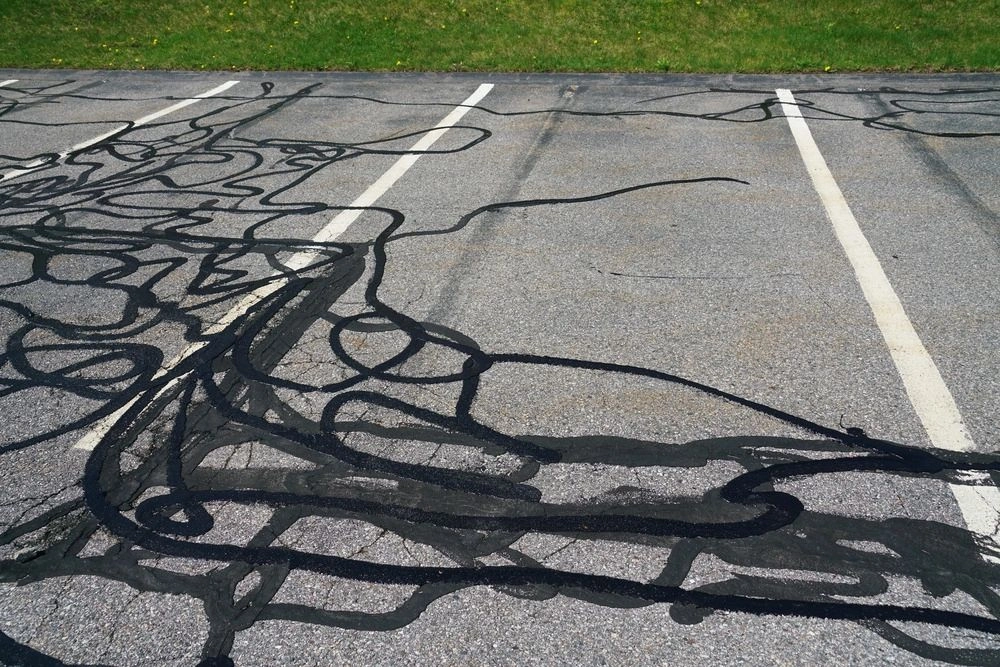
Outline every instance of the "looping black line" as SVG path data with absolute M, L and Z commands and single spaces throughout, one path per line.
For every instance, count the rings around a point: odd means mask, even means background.
M 368 97 L 324 94 L 316 84 L 283 95 L 266 83 L 256 95 L 216 97 L 201 116 L 120 131 L 102 143 L 70 155 L 0 156 L 0 164 L 42 160 L 36 170 L 0 184 L 0 253 L 5 253 L 0 313 L 11 325 L 0 360 L 0 399 L 52 392 L 83 405 L 62 423 L 0 445 L 2 456 L 65 437 L 121 410 L 89 457 L 81 483 L 87 515 L 78 500 L 16 522 L 0 534 L 0 545 L 24 546 L 21 557 L 0 561 L 0 581 L 24 581 L 84 573 L 124 582 L 139 590 L 168 590 L 204 600 L 210 627 L 201 665 L 229 665 L 234 638 L 257 620 L 280 619 L 355 629 L 386 630 L 409 624 L 434 600 L 470 586 L 492 586 L 512 596 L 543 600 L 560 595 L 623 608 L 668 603 L 675 621 L 695 624 L 716 611 L 854 621 L 905 649 L 929 658 L 967 664 L 994 664 L 1000 657 L 998 648 L 954 648 L 923 636 L 912 624 L 979 633 L 990 643 L 1000 638 L 999 566 L 982 558 L 986 548 L 967 530 L 905 515 L 872 519 L 813 507 L 802 489 L 855 477 L 949 481 L 1000 473 L 996 456 L 924 450 L 871 437 L 861 427 L 829 426 L 695 380 L 648 367 L 513 351 L 486 350 L 463 332 L 414 318 L 381 293 L 394 246 L 460 233 L 486 214 L 576 207 L 646 191 L 754 187 L 729 175 L 661 180 L 565 198 L 541 198 L 483 204 L 439 229 L 407 229 L 404 212 L 375 206 L 361 209 L 381 231 L 368 242 L 320 243 L 294 238 L 306 220 L 352 209 L 302 198 L 301 189 L 320 172 L 372 155 L 406 155 L 419 130 L 350 142 L 252 136 L 269 118 L 307 99 L 358 105 L 405 104 Z M 625 435 L 542 435 L 543 418 L 519 413 L 516 432 L 488 418 L 492 385 L 500 376 L 527 394 L 538 373 L 568 374 L 679 391 L 772 420 L 802 437 L 741 436 L 682 443 L 649 442 Z M 930 113 L 989 118 L 987 90 L 939 93 L 930 101 L 912 91 L 880 91 L 896 98 L 888 112 L 860 118 L 821 107 L 809 97 L 841 93 L 823 90 L 797 93 L 809 117 L 944 137 L 993 136 L 920 129 Z M 295 569 L 371 584 L 405 584 L 415 589 L 397 608 L 386 612 L 332 610 L 273 600 Z M 575 108 L 501 112 L 477 105 L 472 115 L 507 118 L 539 113 L 614 119 L 630 116 L 743 123 L 776 120 L 774 91 L 712 91 L 739 95 L 735 108 L 694 115 L 671 107 L 698 93 L 643 100 L 643 108 L 605 112 Z M 345 525 L 369 527 L 427 549 L 449 563 L 415 564 L 405 553 L 393 562 L 328 552 L 296 537 L 311 521 L 334 533 Z M 594 557 L 606 542 L 669 553 L 653 579 L 561 570 L 555 554 L 574 548 Z M 551 476 L 626 470 L 635 480 L 564 501 L 549 496 Z M 893 579 L 914 580 L 935 597 L 958 593 L 980 606 L 966 613 L 918 602 L 879 602 Z M 0 127 L 37 123 L 21 115 L 30 99 L 47 103 L 61 99 L 55 90 L 22 88 L 0 108 Z M 430 160 L 471 151 L 494 135 L 487 127 L 453 127 L 450 147 L 421 152 Z M 181 576 L 151 563 L 149 555 L 220 562 L 229 566 Z M 251 508 L 269 513 L 267 524 L 247 540 L 235 540 L 231 517 Z M 709 556 L 731 568 L 727 579 L 692 588 L 689 575 Z M 666 490 L 644 485 L 642 473 L 679 474 L 691 487 Z M 97 531 L 118 540 L 113 555 L 80 555 Z M 0 632 L 0 646 L 10 655 L 49 659 Z M 163 372 L 179 338 L 195 351 Z M 80 302 L 47 303 L 48 294 L 80 290 Z M 534 538 L 562 544 L 546 556 L 525 545 Z M 253 571 L 262 581 L 237 600 L 236 586 Z M 291 257 L 308 257 L 302 269 L 287 268 Z M 74 523 L 67 536 L 46 528 Z M 252 465 L 253 456 L 273 458 L 271 465 Z M 246 466 L 230 463 L 246 451 Z M 49 542 L 28 543 L 41 532 Z

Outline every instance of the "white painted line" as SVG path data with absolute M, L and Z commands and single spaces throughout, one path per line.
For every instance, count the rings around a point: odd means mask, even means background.
M 975 446 L 964 425 L 956 405 L 938 370 L 908 318 L 877 257 L 871 248 L 817 146 L 790 90 L 777 90 L 784 113 L 816 190 L 822 201 L 835 232 L 853 268 L 899 372 L 911 401 L 934 447 L 957 451 L 972 451 Z
M 417 159 L 463 117 L 466 113 L 492 90 L 494 84 L 483 84 L 473 93 L 419 140 L 378 179 L 350 204 L 350 209 L 342 211 L 312 238 L 314 243 L 328 243 L 339 237 L 362 213 L 361 208 L 371 206 L 416 163 Z M 205 330 L 204 335 L 209 336 L 223 330 L 267 297 L 282 288 L 289 280 L 284 276 L 260 287 L 244 297 L 217 321 Z M 112 427 L 139 399 L 137 395 L 123 406 L 99 421 L 73 446 L 77 449 L 92 451 Z M 208 342 L 197 342 L 189 345 L 162 366 L 153 377 L 154 381 L 163 377 L 200 349 L 206 346 Z M 295 254 L 284 264 L 290 270 L 297 271 L 307 266 L 320 257 L 320 251 L 302 251 Z M 163 396 L 185 376 L 178 376 L 167 383 L 156 393 L 156 398 Z
M 969 478 L 969 484 L 949 484 L 969 530 L 979 536 L 979 542 L 986 552 L 983 557 L 990 562 L 1000 563 L 1000 492 L 986 473 Z
M 472 94 L 410 148 L 409 154 L 401 156 L 398 161 L 350 205 L 358 208 L 370 206 L 402 176 L 417 160 L 422 152 L 427 150 L 450 128 L 456 124 L 470 109 L 484 98 L 493 89 L 493 84 L 483 84 Z M 337 215 L 313 240 L 317 242 L 327 242 L 338 237 L 352 223 L 360 216 L 362 210 L 346 210 Z M 291 268 L 298 268 L 295 256 L 287 265 Z
M 138 119 L 133 124 L 134 127 L 145 125 L 157 119 L 191 105 L 201 100 L 215 96 L 225 91 L 239 83 L 239 80 L 230 80 L 210 90 L 193 97 L 182 100 L 162 110 L 149 114 Z
M 0 82 L 0 87 L 5 87 L 13 84 L 17 82 L 19 80 L 15 79 L 9 79 L 11 80 L 7 80 Z
M 955 451 L 975 451 L 975 444 L 965 425 L 952 395 L 906 314 L 877 257 L 869 244 L 824 159 L 790 90 L 778 88 L 777 95 L 803 160 L 836 234 L 851 264 L 902 380 L 910 401 L 934 447 Z M 951 486 L 969 529 L 992 540 L 997 536 L 997 520 L 1000 515 L 1000 491 L 989 483 L 972 487 L 961 485 Z
M 63 159 L 72 154 L 90 147 L 124 130 L 140 127 L 162 117 L 191 105 L 199 101 L 216 95 L 236 85 L 240 81 L 227 81 L 227 82 L 191 98 L 187 98 L 161 110 L 142 117 L 129 124 L 124 124 L 114 129 L 76 144 L 67 149 L 60 152 L 55 159 L 37 159 L 0 175 L 1 182 L 35 171 L 41 167 Z

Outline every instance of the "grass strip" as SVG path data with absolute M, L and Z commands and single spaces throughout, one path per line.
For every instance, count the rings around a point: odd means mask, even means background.
M 749 1 L 701 0 L 401 0 L 393 1 L 275 0 L 0 0 L 0 67 L 130 69 L 249 70 L 709 72 L 866 71 L 1000 71 L 1000 0 L 763 0 Z

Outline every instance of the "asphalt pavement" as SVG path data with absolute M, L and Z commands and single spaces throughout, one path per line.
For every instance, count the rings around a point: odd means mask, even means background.
M 1000 78 L 996 75 L 814 75 L 762 76 L 98 72 L 2 70 L 0 74 L 0 508 L 0 663 L 12 665 L 332 665 L 997 664 L 1000 660 L 1000 425 Z

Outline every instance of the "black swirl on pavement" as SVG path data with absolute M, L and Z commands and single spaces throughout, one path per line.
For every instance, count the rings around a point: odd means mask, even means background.
M 854 621 L 917 655 L 961 664 L 995 664 L 1000 658 L 998 568 L 969 530 L 905 516 L 874 519 L 808 509 L 789 484 L 848 473 L 947 482 L 1000 473 L 997 457 L 926 450 L 868 437 L 861 429 L 827 426 L 728 391 L 650 367 L 483 348 L 462 331 L 415 319 L 380 294 L 395 247 L 461 232 L 492 213 L 575 210 L 597 202 L 683 187 L 706 194 L 751 186 L 738 178 L 717 175 L 632 184 L 611 191 L 485 204 L 434 230 L 407 229 L 404 211 L 366 206 L 367 220 L 381 229 L 370 242 L 312 242 L 288 234 L 289 223 L 349 209 L 319 201 L 302 201 L 298 188 L 321 173 L 369 156 L 404 155 L 421 130 L 347 143 L 248 137 L 246 129 L 323 92 L 313 85 L 282 95 L 267 83 L 254 96 L 227 95 L 192 120 L 119 130 L 105 142 L 69 155 L 0 155 L 8 167 L 42 159 L 40 167 L 0 184 L 0 252 L 7 253 L 0 286 L 5 345 L 0 361 L 0 400 L 58 395 L 73 402 L 72 418 L 2 442 L 1 455 L 13 456 L 66 438 L 120 412 L 87 460 L 78 497 L 49 503 L 8 522 L 0 543 L 17 551 L 0 563 L 0 581 L 20 583 L 83 573 L 120 581 L 139 591 L 188 595 L 203 602 L 210 626 L 201 664 L 229 664 L 237 634 L 269 619 L 365 630 L 390 630 L 411 623 L 434 601 L 471 586 L 489 586 L 513 596 L 543 601 L 560 595 L 619 608 L 666 604 L 677 623 L 695 624 L 718 611 Z M 507 431 L 486 419 L 482 385 L 498 373 L 523 379 L 539 373 L 580 372 L 624 384 L 639 382 L 678 388 L 798 430 L 800 438 L 749 435 L 673 444 L 609 435 L 559 436 Z M 547 500 L 541 483 L 554 465 L 696 472 L 721 463 L 740 471 L 694 495 L 621 484 L 584 501 Z M 539 535 L 599 551 L 606 542 L 666 553 L 654 578 L 638 579 L 557 567 L 523 545 Z M 389 612 L 337 609 L 281 597 L 296 571 L 353 581 L 411 586 L 411 592 Z M 392 562 L 311 546 L 299 528 L 318 525 L 377 533 L 427 548 L 448 564 L 423 564 L 402 554 Z M 777 100 L 764 95 L 758 103 L 702 114 L 666 110 L 477 112 L 502 116 L 544 113 L 597 116 L 658 115 L 738 122 L 772 121 Z M 881 601 L 892 580 L 915 580 L 931 599 L 961 593 L 985 612 L 957 611 L 922 601 Z M 903 129 L 898 113 L 933 113 L 934 105 L 901 90 L 896 112 L 853 120 L 873 128 Z M 442 156 L 472 149 L 492 136 L 489 129 L 470 125 L 453 128 L 454 147 L 427 152 Z M 269 517 L 251 537 L 234 540 L 228 516 L 253 510 Z M 709 558 L 732 567 L 731 575 L 703 585 L 686 585 L 693 570 Z M 0 632 L 0 647 L 19 660 L 62 665 Z M 926 626 L 977 640 L 961 647 L 923 637 Z M 272 465 L 229 467 L 239 450 L 273 458 Z M 205 571 L 167 568 L 171 558 L 222 565 Z M 84 550 L 99 538 L 114 544 L 98 552 Z M 437 389 L 445 400 L 420 400 Z M 220 232 L 221 218 L 239 234 Z M 440 450 L 458 458 L 436 462 Z

